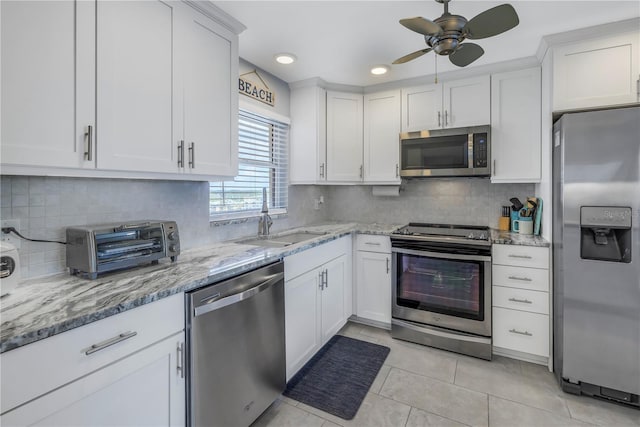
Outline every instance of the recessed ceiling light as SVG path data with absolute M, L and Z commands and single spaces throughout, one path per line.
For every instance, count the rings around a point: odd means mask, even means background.
M 278 63 L 287 65 L 292 63 L 296 61 L 296 56 L 292 54 L 288 53 L 282 53 L 275 55 L 275 59 Z
M 373 67 L 372 67 L 370 71 L 372 75 L 381 75 L 385 74 L 389 71 L 389 67 L 385 65 L 377 65 Z

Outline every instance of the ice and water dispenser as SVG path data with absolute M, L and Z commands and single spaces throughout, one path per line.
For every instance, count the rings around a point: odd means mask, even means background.
M 581 243 L 580 250 L 582 259 L 627 263 L 631 262 L 632 231 L 631 224 L 631 207 L 604 207 L 582 206 L 580 213 Z

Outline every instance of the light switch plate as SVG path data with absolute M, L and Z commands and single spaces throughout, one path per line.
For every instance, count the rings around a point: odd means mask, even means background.
M 17 249 L 20 249 L 21 245 L 21 240 L 18 236 L 13 233 L 6 233 L 0 232 L 0 240 L 8 243 L 12 245 Z M 4 220 L 0 221 L 1 226 L 2 228 L 7 227 L 11 227 L 15 228 L 20 233 L 20 219 L 12 219 L 10 220 Z

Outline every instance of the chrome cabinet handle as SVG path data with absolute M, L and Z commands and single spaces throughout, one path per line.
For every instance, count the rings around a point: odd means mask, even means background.
M 320 282 L 319 286 L 320 290 L 324 290 L 324 271 L 320 271 L 319 274 L 319 278 Z
M 87 148 L 84 153 L 84 155 L 87 161 L 92 161 L 93 153 L 93 126 L 89 125 L 88 124 L 87 129 L 87 130 L 84 134 L 87 140 Z
M 399 164 L 396 164 L 396 178 L 399 177 Z
M 327 288 L 328 288 L 328 271 L 326 268 L 323 273 L 324 279 L 324 287 Z
M 189 167 L 194 169 L 195 167 L 195 143 L 193 142 L 191 142 L 189 148 L 188 147 L 189 153 Z
M 532 259 L 532 257 L 527 255 L 521 255 L 513 254 L 509 254 L 508 257 L 513 258 L 530 259 Z
M 325 174 L 325 163 L 322 163 L 320 166 L 320 177 L 323 178 L 324 178 Z
M 445 126 L 448 126 L 449 122 L 448 121 L 448 110 L 445 110 Z
M 361 165 L 360 168 L 360 178 L 363 178 L 363 165 Z
M 509 276 L 508 278 L 512 280 L 514 280 L 530 282 L 532 281 L 532 279 L 525 277 Z
M 389 274 L 390 270 L 390 259 L 388 258 L 386 258 L 386 273 Z
M 438 111 L 438 127 L 441 127 L 441 113 L 442 112 Z
M 184 342 L 179 342 L 177 346 L 177 360 L 176 367 L 177 371 L 180 375 L 180 378 L 184 378 L 185 373 L 184 370 Z
M 378 242 L 365 242 L 366 245 L 380 246 L 381 244 Z
M 496 175 L 496 161 L 494 158 L 493 163 L 493 169 L 492 174 L 495 175 Z
M 509 298 L 509 301 L 514 302 L 530 304 L 533 302 L 526 299 L 522 300 L 522 299 L 513 298 Z
M 525 330 L 524 332 L 519 331 L 515 329 L 510 329 L 509 332 L 511 333 L 528 336 L 531 336 L 534 335 Z
M 178 162 L 177 160 L 178 165 L 180 168 L 184 168 L 184 140 L 181 140 L 179 144 L 178 145 Z
M 137 332 L 133 331 L 129 331 L 120 334 L 114 337 L 93 345 L 81 351 L 86 355 L 90 355 L 106 348 L 113 345 L 131 338 L 137 335 Z

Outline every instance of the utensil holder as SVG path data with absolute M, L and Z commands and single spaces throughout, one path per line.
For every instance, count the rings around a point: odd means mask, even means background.
M 510 229 L 510 218 L 508 217 L 500 217 L 499 219 L 498 228 L 499 230 L 504 231 L 509 231 Z

